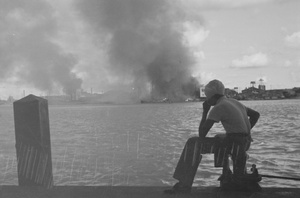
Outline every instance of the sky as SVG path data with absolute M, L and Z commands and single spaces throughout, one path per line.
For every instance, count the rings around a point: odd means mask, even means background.
M 53 95 L 67 93 L 75 89 L 81 89 L 91 92 L 103 92 L 111 90 L 141 90 L 141 94 L 154 87 L 158 92 L 163 93 L 170 89 L 176 94 L 180 85 L 189 83 L 192 78 L 197 79 L 200 84 L 205 84 L 211 80 L 218 79 L 222 81 L 227 88 L 239 87 L 240 90 L 250 86 L 250 82 L 255 80 L 258 85 L 261 78 L 267 89 L 276 89 L 300 87 L 300 1 L 295 0 L 110 0 L 0 0 L 0 99 L 6 99 L 10 95 L 17 99 L 31 93 L 37 95 Z

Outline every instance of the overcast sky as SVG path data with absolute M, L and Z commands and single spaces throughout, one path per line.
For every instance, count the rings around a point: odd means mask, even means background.
M 94 92 L 106 91 L 120 87 L 125 88 L 146 85 L 150 82 L 172 81 L 176 77 L 184 81 L 185 76 L 191 75 L 204 84 L 213 79 L 220 79 L 228 88 L 239 87 L 243 89 L 250 86 L 250 81 L 258 81 L 263 79 L 267 89 L 300 87 L 300 1 L 296 0 L 25 0 L 0 0 L 0 99 L 6 99 L 10 95 L 19 98 L 23 96 L 23 91 L 38 95 L 57 94 L 72 88 L 82 88 L 88 91 L 93 88 Z

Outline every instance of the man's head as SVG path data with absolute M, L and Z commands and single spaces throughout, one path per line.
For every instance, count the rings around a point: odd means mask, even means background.
M 216 101 L 222 96 L 224 96 L 225 92 L 225 88 L 222 82 L 218 80 L 212 80 L 205 86 L 205 90 L 204 91 L 207 99 L 205 100 L 209 101 L 210 104 L 215 105 Z

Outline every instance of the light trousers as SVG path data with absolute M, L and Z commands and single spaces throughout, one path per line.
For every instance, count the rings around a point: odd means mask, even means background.
M 208 138 L 210 137 L 205 138 L 193 137 L 188 139 L 183 150 L 174 173 L 173 177 L 183 184 L 187 186 L 192 186 L 197 170 L 202 158 L 202 154 L 214 153 L 214 163 L 215 167 L 223 167 L 223 170 L 229 168 L 228 156 L 231 156 L 233 161 L 233 174 L 245 174 L 246 161 L 247 157 L 246 151 L 249 149 L 251 141 L 250 140 L 250 136 L 228 136 L 228 135 L 224 138 Z

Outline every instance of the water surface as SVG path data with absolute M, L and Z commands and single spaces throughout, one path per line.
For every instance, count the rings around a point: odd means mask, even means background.
M 111 185 L 146 186 L 173 185 L 176 181 L 171 177 L 185 142 L 189 137 L 196 136 L 202 111 L 202 103 L 174 103 L 172 104 L 147 104 L 99 106 L 95 105 L 73 106 L 49 106 L 53 171 L 55 185 Z M 300 177 L 299 171 L 300 161 L 300 115 L 300 100 L 275 100 L 273 101 L 244 101 L 243 103 L 261 113 L 261 118 L 252 131 L 254 141 L 248 153 L 250 157 L 247 164 L 250 169 L 252 163 L 256 163 L 260 173 L 264 174 L 296 177 Z M 0 184 L 18 185 L 17 176 L 13 111 L 13 106 L 0 106 L 0 122 L 1 126 L 0 151 Z M 204 155 L 195 180 L 194 186 L 219 186 L 217 179 L 220 175 L 222 169 L 213 167 L 213 155 Z M 264 178 L 260 185 L 267 187 L 298 187 L 300 182 L 275 179 L 268 179 Z M 216 124 L 208 135 L 213 136 L 218 133 L 224 133 L 221 124 Z

